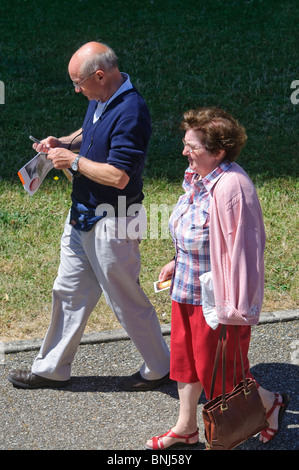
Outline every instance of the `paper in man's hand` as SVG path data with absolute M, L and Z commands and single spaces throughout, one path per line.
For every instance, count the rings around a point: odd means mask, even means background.
M 38 189 L 42 183 L 49 171 L 54 167 L 52 161 L 47 159 L 47 154 L 40 152 L 19 170 L 18 175 L 23 185 L 25 190 L 32 196 Z

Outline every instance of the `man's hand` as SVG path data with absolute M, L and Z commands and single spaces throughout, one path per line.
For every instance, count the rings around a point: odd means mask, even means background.
M 54 148 L 50 148 L 48 152 L 48 159 L 52 160 L 54 167 L 55 168 L 60 170 L 67 169 L 71 167 L 71 163 L 76 159 L 77 154 L 70 151 L 66 149 L 58 147 Z
M 38 152 L 48 153 L 49 149 L 52 148 L 72 149 L 72 151 L 79 151 L 82 141 L 82 135 L 83 129 L 81 128 L 67 136 L 57 138 L 53 136 L 50 136 L 42 140 L 40 144 L 33 144 L 33 148 Z
M 41 152 L 48 153 L 49 149 L 51 148 L 62 147 L 63 145 L 60 141 L 60 140 L 55 137 L 51 136 L 50 136 L 45 139 L 42 140 L 40 144 L 35 143 L 34 142 L 33 147 L 37 152 Z

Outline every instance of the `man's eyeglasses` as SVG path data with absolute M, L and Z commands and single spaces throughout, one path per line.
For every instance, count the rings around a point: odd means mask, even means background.
M 75 88 L 76 89 L 80 89 L 82 84 L 92 75 L 97 72 L 95 71 L 91 73 L 81 81 L 79 83 L 73 82 L 72 82 Z
M 195 147 L 191 146 L 190 144 L 185 141 L 185 139 L 182 139 L 182 140 L 184 147 L 188 147 L 187 148 L 188 153 L 191 153 L 202 148 L 205 148 L 205 146 L 201 146 Z

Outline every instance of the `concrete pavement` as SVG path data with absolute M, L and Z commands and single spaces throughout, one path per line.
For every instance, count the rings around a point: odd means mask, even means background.
M 165 432 L 174 425 L 178 414 L 179 402 L 176 386 L 173 382 L 150 392 L 123 392 L 120 387 L 121 377 L 135 373 L 139 368 L 142 361 L 133 344 L 122 330 L 84 335 L 72 368 L 72 378 L 70 384 L 64 389 L 23 390 L 14 388 L 7 380 L 7 374 L 10 369 L 30 366 L 41 344 L 40 340 L 5 343 L 0 372 L 0 450 L 97 450 L 114 451 L 111 455 L 115 459 L 121 455 L 121 451 L 127 451 L 124 455 L 133 455 L 144 448 L 145 441 L 154 435 Z M 299 361 L 299 310 L 261 314 L 261 323 L 252 328 L 252 338 L 249 356 L 252 374 L 264 388 L 287 392 L 292 400 L 285 415 L 281 431 L 272 442 L 266 445 L 261 444 L 256 437 L 250 439 L 236 449 L 241 450 L 298 450 L 299 410 L 298 381 Z M 206 397 L 202 396 L 198 408 L 198 420 L 200 439 L 198 446 L 192 447 L 192 451 L 185 447 L 173 449 L 172 453 L 185 455 L 204 449 L 204 435 L 201 412 Z M 170 325 L 161 327 L 169 345 Z M 144 463 L 149 464 L 149 459 L 143 456 L 149 453 L 141 453 Z

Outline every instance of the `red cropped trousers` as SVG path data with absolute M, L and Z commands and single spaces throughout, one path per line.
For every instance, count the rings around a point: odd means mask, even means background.
M 172 301 L 171 341 L 170 368 L 170 378 L 175 381 L 186 383 L 194 383 L 200 381 L 203 386 L 206 396 L 209 400 L 210 396 L 211 381 L 215 355 L 221 327 L 220 325 L 214 330 L 207 324 L 203 315 L 202 307 L 188 304 L 183 304 Z M 226 372 L 226 392 L 231 391 L 234 385 L 234 358 L 235 342 L 234 325 L 227 325 L 227 349 Z M 246 325 L 244 326 L 239 326 L 239 336 L 246 377 L 253 378 L 249 370 L 248 352 L 249 348 L 251 332 L 251 327 Z M 213 397 L 222 394 L 222 364 L 220 359 L 218 367 L 214 392 Z M 236 370 L 236 378 L 238 384 L 242 379 L 242 372 L 240 359 L 240 355 L 237 353 Z

